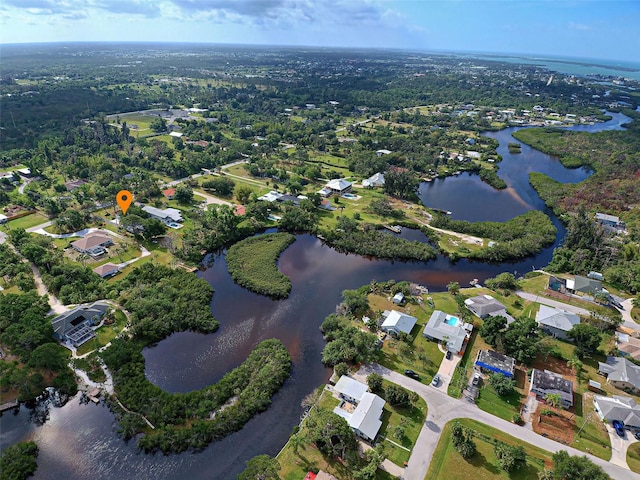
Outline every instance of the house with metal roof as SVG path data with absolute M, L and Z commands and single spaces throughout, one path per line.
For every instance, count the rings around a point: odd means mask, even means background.
M 597 280 L 582 276 L 578 275 L 574 275 L 574 279 L 566 279 L 566 289 L 572 293 L 581 293 L 593 295 L 603 291 L 602 282 Z
M 409 334 L 417 322 L 417 318 L 395 310 L 388 312 L 381 326 L 381 330 L 387 333 L 399 335 L 401 333 Z
M 550 307 L 545 305 L 541 305 L 539 310 L 536 315 L 536 320 L 542 330 L 557 338 L 567 339 L 567 333 L 574 325 L 578 324 L 582 321 L 578 315 L 563 310 Z
M 462 322 L 459 318 L 445 313 L 439 310 L 435 310 L 432 314 L 428 322 L 423 331 L 423 336 L 434 340 L 446 342 L 447 349 L 453 353 L 462 354 L 473 329 L 471 324 Z
M 515 359 L 511 357 L 501 354 L 492 350 L 480 350 L 476 359 L 475 366 L 484 371 L 485 370 L 495 373 L 499 373 L 509 378 L 513 378 L 515 369 Z
M 599 368 L 598 373 L 602 374 L 607 378 L 607 382 L 619 389 L 627 391 L 634 394 L 640 394 L 640 367 L 631 362 L 625 358 L 608 356 L 606 363 L 598 362 Z
M 384 186 L 385 182 L 385 178 L 383 173 L 379 172 L 373 175 L 367 179 L 366 179 L 362 181 L 362 185 L 365 187 L 375 187 Z
M 640 430 L 640 407 L 633 398 L 615 395 L 613 397 L 609 397 L 598 395 L 593 395 L 593 401 L 595 410 L 603 421 L 612 422 L 615 420 L 623 422 L 625 426 Z
M 465 305 L 473 314 L 482 319 L 491 316 L 500 315 L 507 316 L 506 307 L 501 303 L 489 295 L 479 295 L 465 300 Z
M 341 401 L 340 405 L 334 408 L 333 412 L 345 419 L 356 435 L 370 442 L 374 441 L 382 425 L 382 416 L 385 404 L 385 400 L 378 396 L 367 391 L 367 386 L 347 376 L 342 376 L 334 388 L 339 394 Z
M 350 192 L 352 188 L 352 183 L 347 181 L 344 179 L 332 179 L 327 183 L 323 189 L 318 192 L 323 196 L 329 196 L 334 194 L 339 195 Z
M 573 383 L 565 379 L 559 374 L 546 370 L 533 369 L 531 375 L 530 390 L 530 394 L 545 399 L 550 394 L 559 394 L 561 398 L 561 404 L 563 408 L 570 408 L 573 404 Z
M 111 307 L 108 303 L 98 301 L 91 304 L 84 304 L 76 306 L 75 308 L 55 317 L 52 321 L 54 333 L 54 337 L 60 341 L 67 341 L 78 347 L 95 336 L 94 330 L 90 327 L 97 325 L 105 314 L 108 312 Z
M 168 224 L 178 222 L 182 222 L 183 219 L 179 210 L 174 208 L 159 209 L 152 206 L 145 206 L 141 209 L 149 214 L 153 218 Z

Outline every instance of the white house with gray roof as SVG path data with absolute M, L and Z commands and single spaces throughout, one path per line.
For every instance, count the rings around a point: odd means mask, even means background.
M 541 305 L 539 310 L 536 315 L 536 320 L 542 330 L 550 334 L 555 337 L 564 339 L 567 338 L 567 333 L 575 324 L 580 324 L 581 320 L 579 316 L 561 309 L 553 308 L 545 305 Z
M 499 315 L 504 316 L 509 319 L 510 317 L 507 313 L 504 305 L 489 295 L 479 295 L 465 300 L 465 304 L 470 311 L 479 318 L 483 319 L 489 316 L 494 316 Z
M 102 318 L 111 307 L 108 303 L 98 301 L 91 304 L 84 304 L 76 306 L 75 308 L 55 317 L 52 321 L 55 338 L 61 341 L 68 341 L 77 347 L 94 337 L 95 333 L 91 327 L 98 324 Z
M 617 420 L 623 422 L 626 427 L 630 427 L 636 429 L 640 429 L 640 407 L 633 398 L 629 397 L 614 395 L 613 397 L 609 397 L 598 395 L 594 395 L 593 400 L 595 410 L 603 421 L 610 422 Z
M 183 218 L 182 218 L 180 210 L 173 208 L 159 209 L 152 206 L 145 206 L 141 209 L 149 214 L 153 218 L 168 224 L 175 222 L 182 222 Z
M 606 376 L 607 382 L 618 388 L 634 394 L 640 394 L 640 367 L 631 362 L 625 358 L 608 356 L 606 363 L 599 362 L 599 373 Z
M 462 354 L 473 329 L 471 324 L 462 322 L 459 318 L 445 313 L 439 310 L 435 310 L 432 314 L 428 322 L 423 331 L 424 337 L 439 341 L 446 341 L 446 348 L 453 353 Z
M 409 334 L 417 322 L 417 318 L 395 310 L 391 310 L 386 316 L 381 326 L 381 330 L 387 333 L 399 335 L 401 333 Z
M 370 442 L 374 441 L 382 425 L 382 418 L 385 402 L 382 398 L 368 391 L 367 386 L 347 376 L 342 376 L 333 389 L 339 394 L 341 401 L 340 405 L 334 408 L 333 412 L 345 419 L 356 435 Z

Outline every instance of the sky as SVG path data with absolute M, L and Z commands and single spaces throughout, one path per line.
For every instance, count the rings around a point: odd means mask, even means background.
M 100 41 L 189 42 L 241 44 L 391 48 L 422 50 L 532 54 L 640 62 L 640 0 L 303 0 L 0 0 L 0 44 L 9 43 Z

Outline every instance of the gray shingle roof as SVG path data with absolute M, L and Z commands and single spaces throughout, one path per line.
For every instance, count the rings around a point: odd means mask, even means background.
M 599 362 L 599 371 L 607 374 L 607 378 L 614 381 L 626 382 L 631 384 L 640 389 L 640 367 L 625 359 L 620 357 L 615 357 L 609 356 L 606 363 Z
M 555 328 L 566 332 L 570 330 L 575 324 L 579 324 L 581 321 L 579 316 L 562 310 L 553 308 L 542 304 L 536 316 L 536 320 L 539 324 Z

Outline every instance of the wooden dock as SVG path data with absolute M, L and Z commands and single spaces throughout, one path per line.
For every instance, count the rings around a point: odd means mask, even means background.
M 393 232 L 398 234 L 401 233 L 401 227 L 397 225 L 392 225 L 394 226 L 388 225 L 384 225 L 384 229 L 385 228 Z
M 14 401 L 5 403 L 0 405 L 0 412 L 1 412 L 12 409 L 18 406 L 19 404 L 19 402 L 15 400 Z

